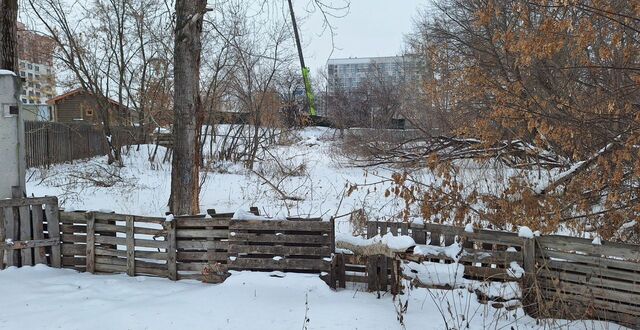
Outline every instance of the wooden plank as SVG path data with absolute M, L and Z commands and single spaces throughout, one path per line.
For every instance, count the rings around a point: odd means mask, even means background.
M 44 220 L 43 222 L 44 215 L 43 213 L 44 211 L 41 204 L 36 204 L 32 206 L 32 217 L 33 239 L 36 240 L 40 240 L 44 239 Z M 34 248 L 33 255 L 35 264 L 47 264 L 46 255 L 46 250 L 43 246 L 38 248 Z
M 174 220 L 178 221 L 177 222 L 177 229 L 197 227 L 218 227 L 229 228 L 230 219 L 224 219 L 202 218 L 179 218 Z
M 225 250 L 229 247 L 229 243 L 226 241 L 208 241 L 200 240 L 180 241 L 180 240 L 176 242 L 178 250 L 205 250 L 212 249 L 221 250 Z
M 613 301 L 604 300 L 597 297 L 575 293 L 563 290 L 556 290 L 554 289 L 550 290 L 544 289 L 543 291 L 545 296 L 549 297 L 554 297 L 563 301 L 574 301 L 593 308 L 607 310 L 614 313 L 621 313 L 633 315 L 637 318 L 640 318 L 640 306 L 634 305 L 630 305 Z
M 29 205 L 19 206 L 20 224 L 20 241 L 28 241 L 33 239 L 31 231 L 32 231 L 32 222 Z M 21 266 L 29 266 L 33 265 L 33 252 L 31 248 L 23 247 L 20 252 L 21 254 Z
M 168 255 L 166 252 L 144 251 L 136 250 L 135 255 L 138 260 L 145 259 L 151 259 L 161 261 L 165 261 Z M 103 248 L 99 246 L 95 248 L 95 254 L 101 256 L 107 256 L 118 257 L 126 259 L 128 253 L 124 250 L 116 250 L 109 248 Z
M 608 267 L 609 268 L 625 269 L 626 270 L 640 272 L 640 262 L 620 260 L 596 256 L 592 256 L 568 252 L 545 249 L 541 252 L 544 254 L 545 259 L 551 258 L 562 259 L 568 261 L 587 264 L 602 268 Z
M 605 288 L 593 287 L 583 285 L 569 282 L 561 281 L 555 284 L 552 280 L 546 279 L 540 279 L 539 283 L 545 290 L 553 290 L 580 295 L 586 297 L 590 297 L 602 299 L 609 301 L 613 301 L 627 305 L 633 305 L 636 307 L 640 307 L 640 295 L 634 294 L 627 292 L 614 290 Z
M 240 243 L 244 242 L 259 243 L 295 243 L 304 244 L 325 245 L 329 246 L 331 243 L 329 236 L 309 235 L 294 235 L 284 234 L 280 235 L 268 234 L 238 233 L 229 232 L 229 242 Z
M 0 242 L 0 249 L 11 250 L 19 250 L 35 248 L 46 247 L 52 247 L 60 245 L 60 241 L 56 238 L 51 238 L 47 239 L 38 240 L 20 241 L 14 241 L 10 244 L 4 242 Z
M 373 292 L 373 291 L 377 291 L 379 290 L 378 286 L 379 280 L 378 281 L 377 260 L 377 256 L 369 256 L 367 259 L 367 267 L 368 287 L 368 291 Z
M 270 258 L 265 259 L 261 258 L 238 258 L 235 260 L 228 260 L 229 269 L 236 269 L 247 270 L 251 269 L 262 270 L 295 270 L 320 271 L 330 271 L 330 262 L 319 259 L 288 259 L 274 260 Z
M 96 264 L 100 263 L 101 264 L 108 264 L 117 265 L 121 266 L 128 267 L 128 260 L 125 258 L 114 257 L 104 256 L 96 256 Z M 137 259 L 136 260 L 135 268 L 137 273 L 139 267 L 158 269 L 166 271 L 167 269 L 166 262 L 161 263 L 153 262 Z
M 82 223 L 86 222 L 85 212 L 67 212 L 64 211 L 60 212 L 60 222 L 65 223 Z
M 142 223 L 151 223 L 163 225 L 166 220 L 165 218 L 155 217 L 147 217 L 130 215 L 110 213 L 96 212 L 95 215 L 96 220 L 109 220 L 122 221 L 126 222 L 126 219 L 130 217 L 135 217 L 135 222 Z
M 387 264 L 388 258 L 385 256 L 379 255 L 378 257 L 377 255 L 378 273 L 377 275 L 379 283 L 378 288 L 383 291 L 386 291 L 388 286 L 388 273 L 387 275 L 388 262 Z
M 600 268 L 592 266 L 569 262 L 544 259 L 541 263 L 543 263 L 541 267 L 545 268 L 565 271 L 584 274 L 594 277 L 604 277 L 623 281 L 636 282 L 640 282 L 640 274 L 623 270 L 616 269 Z
M 2 208 L 0 208 L 0 243 L 1 243 L 5 242 L 6 238 L 6 234 L 5 215 L 5 210 Z M 0 248 L 0 270 L 3 270 L 5 267 L 4 262 L 5 250 L 2 248 Z
M 177 253 L 176 230 L 176 221 L 174 220 L 168 224 L 167 229 L 167 239 L 168 243 L 167 252 L 167 258 L 168 278 L 174 281 L 178 279 L 177 268 L 177 261 L 178 257 Z
M 544 269 L 538 269 L 538 277 L 550 279 L 554 281 L 570 282 L 590 287 L 597 287 L 613 289 L 621 291 L 627 291 L 640 296 L 640 283 L 633 283 L 602 278 L 588 276 L 585 274 L 576 274 L 559 271 L 555 271 Z
M 369 221 L 368 223 L 367 221 L 367 238 L 371 238 L 377 235 L 378 233 L 378 231 L 377 222 L 373 221 Z
M 229 246 L 229 253 L 265 254 L 268 254 L 280 256 L 296 255 L 303 256 L 331 256 L 331 247 L 309 247 L 287 246 L 272 246 L 250 245 L 236 245 L 234 244 Z
M 96 263 L 96 272 L 107 273 L 125 273 L 128 267 L 124 266 L 107 264 Z M 166 277 L 167 273 L 166 269 L 159 269 L 144 267 L 137 267 L 136 274 L 143 275 L 153 275 L 161 277 Z
M 87 225 L 86 244 L 85 249 L 86 247 L 86 271 L 91 273 L 95 273 L 95 233 L 96 227 L 94 213 L 87 213 Z
M 78 255 L 82 256 L 86 256 L 86 248 L 84 244 L 61 244 L 61 251 L 63 255 L 70 256 Z
M 345 259 L 343 254 L 338 254 L 340 255 L 336 255 L 339 257 L 338 272 L 339 275 L 338 278 L 339 287 L 344 288 L 346 288 L 346 276 L 345 263 Z
M 298 221 L 292 221 L 284 220 L 280 221 L 274 220 L 265 221 L 259 220 L 231 220 L 229 225 L 230 230 L 254 230 L 293 231 L 304 231 L 323 232 L 327 232 L 331 230 L 331 223 L 327 221 L 308 220 Z
M 166 241 L 138 239 L 134 239 L 135 246 L 142 247 L 155 248 L 159 248 L 163 249 L 167 248 L 168 244 Z M 114 245 L 121 245 L 125 246 L 128 244 L 126 238 L 119 237 L 99 236 L 95 236 L 96 243 Z M 84 236 L 79 238 L 84 239 Z
M 47 221 L 47 229 L 50 238 L 54 238 L 60 241 L 59 211 L 58 206 L 57 198 L 54 198 L 54 202 L 45 205 L 45 214 Z M 51 266 L 55 268 L 61 268 L 62 264 L 61 260 L 62 256 L 60 246 L 56 245 L 51 248 L 51 253 L 50 258 L 51 262 Z
M 176 229 L 176 237 L 179 238 L 227 238 L 229 235 L 229 230 L 225 229 Z
M 130 276 L 135 276 L 135 246 L 134 223 L 134 216 L 127 216 L 125 220 L 127 229 L 126 236 L 127 266 L 127 274 Z
M 591 240 L 573 237 L 553 235 L 543 236 L 538 238 L 538 241 L 542 249 L 552 249 L 566 251 L 579 251 L 590 254 L 598 255 L 613 256 L 628 260 L 640 260 L 640 250 L 637 245 L 617 243 L 605 241 L 602 242 L 602 245 L 594 245 Z
M 27 198 L 21 197 L 23 198 L 0 199 L 0 208 L 13 207 L 17 207 L 33 205 L 38 204 L 56 204 L 57 206 L 58 201 L 56 197 L 31 197 Z
M 192 252 L 187 252 L 177 251 L 177 261 L 184 262 L 185 260 L 204 261 L 226 261 L 228 256 L 227 252 L 204 251 Z

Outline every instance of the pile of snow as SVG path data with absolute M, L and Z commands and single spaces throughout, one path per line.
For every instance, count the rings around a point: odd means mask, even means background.
M 600 236 L 596 236 L 592 241 L 592 244 L 595 245 L 602 245 L 601 237 Z
M 473 224 L 471 223 L 469 223 L 465 225 L 465 232 L 468 233 L 473 233 L 474 231 Z
M 418 255 L 429 256 L 434 256 L 443 255 L 448 257 L 452 259 L 457 262 L 459 258 L 462 254 L 462 245 L 459 243 L 455 243 L 445 247 L 429 245 L 416 245 L 414 248 L 414 254 Z
M 512 261 L 510 264 L 510 268 L 507 269 L 507 274 L 511 277 L 516 278 L 520 278 L 524 275 L 525 271 L 516 261 Z
M 431 262 L 424 262 L 420 263 L 412 262 L 407 263 L 403 263 L 403 269 L 402 271 L 405 276 L 416 280 L 423 285 L 440 287 L 459 288 L 463 288 L 468 281 L 463 278 L 464 274 L 464 266 L 457 263 L 447 264 L 443 264 Z
M 408 249 L 416 245 L 416 244 L 412 237 L 403 235 L 394 236 L 390 233 L 388 233 L 383 236 L 377 235 L 368 239 L 358 236 L 353 236 L 349 234 L 341 233 L 336 233 L 336 245 L 345 245 L 340 243 L 345 243 L 352 246 L 365 248 L 380 245 L 385 246 L 392 251 L 397 252 L 404 252 Z
M 519 229 L 518 236 L 523 238 L 527 238 L 531 239 L 534 238 L 534 234 L 532 230 L 529 227 L 525 226 L 521 226 Z

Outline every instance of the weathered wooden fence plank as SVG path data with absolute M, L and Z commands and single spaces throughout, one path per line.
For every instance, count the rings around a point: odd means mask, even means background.
M 127 216 L 125 220 L 127 229 L 126 236 L 126 248 L 127 254 L 126 271 L 129 276 L 135 276 L 136 269 L 135 252 L 134 216 Z
M 94 214 L 92 213 L 87 213 L 86 240 L 86 271 L 90 273 L 95 273 L 95 259 L 96 255 L 95 236 L 96 226 Z
M 44 215 L 43 213 L 44 211 L 41 204 L 33 204 L 32 207 L 32 215 L 33 237 L 34 240 L 44 240 L 44 220 L 43 222 Z M 39 264 L 46 264 L 46 251 L 44 247 L 40 247 L 38 248 L 34 248 L 34 263 Z
M 178 279 L 177 268 L 177 255 L 176 232 L 176 219 L 167 224 L 167 239 L 168 243 L 167 252 L 167 261 L 168 275 L 169 279 L 174 281 Z
M 60 234 L 59 215 L 58 202 L 56 197 L 55 202 L 51 203 L 45 204 L 45 214 L 47 221 L 47 229 L 49 237 L 56 240 L 60 241 Z M 50 258 L 51 266 L 55 268 L 62 268 L 62 257 L 60 245 L 52 246 L 51 251 Z
M 20 228 L 20 240 L 25 241 L 32 240 L 31 225 L 31 220 L 30 209 L 29 205 L 19 206 Z M 22 266 L 31 266 L 33 262 L 33 251 L 29 248 L 25 248 L 20 250 Z

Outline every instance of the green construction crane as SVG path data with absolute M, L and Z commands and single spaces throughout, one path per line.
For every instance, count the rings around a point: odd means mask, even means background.
M 317 114 L 315 106 L 315 98 L 312 89 L 310 77 L 310 70 L 305 65 L 301 44 L 297 25 L 293 7 L 292 0 L 288 0 L 292 23 L 296 42 L 298 53 L 302 71 L 306 94 L 309 105 L 310 115 L 315 117 Z

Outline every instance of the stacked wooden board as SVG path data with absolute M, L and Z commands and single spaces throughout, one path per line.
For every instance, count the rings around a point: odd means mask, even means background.
M 207 275 L 212 271 L 219 272 L 226 272 L 229 228 L 229 224 L 232 214 L 225 214 L 210 218 L 188 217 L 175 219 L 177 228 L 176 233 L 177 263 L 178 279 L 191 279 L 204 280 L 210 282 L 217 282 Z
M 275 271 L 313 273 L 322 273 L 329 274 L 331 267 L 331 259 L 334 243 L 334 230 L 333 222 L 326 222 L 318 219 L 292 221 L 288 220 L 231 220 L 229 224 L 229 270 L 236 270 Z
M 465 266 L 465 278 L 478 280 L 501 281 L 515 281 L 519 279 L 510 275 L 508 270 L 514 260 L 522 267 L 524 260 L 522 250 L 524 242 L 516 233 L 481 230 L 476 229 L 472 232 L 466 232 L 465 228 L 439 224 L 425 223 L 400 223 L 369 221 L 367 228 L 367 238 L 390 233 L 394 235 L 407 235 L 412 237 L 417 244 L 426 244 L 441 247 L 449 246 L 457 242 L 462 242 L 463 250 L 458 261 Z M 437 255 L 425 256 L 424 260 L 433 262 L 450 263 L 454 260 L 443 253 Z
M 20 198 L 0 200 L 0 270 L 5 268 L 4 260 L 7 266 L 31 266 L 37 264 L 45 264 L 55 267 L 61 267 L 60 236 L 58 217 L 58 202 L 56 197 L 45 197 L 41 198 Z
M 614 321 L 632 328 L 640 328 L 640 248 L 630 249 L 630 245 L 607 242 L 594 242 L 590 240 L 563 236 L 545 236 L 537 238 L 537 280 L 541 301 L 550 304 L 549 308 L 561 314 L 554 316 L 570 319 L 583 319 L 587 318 Z

